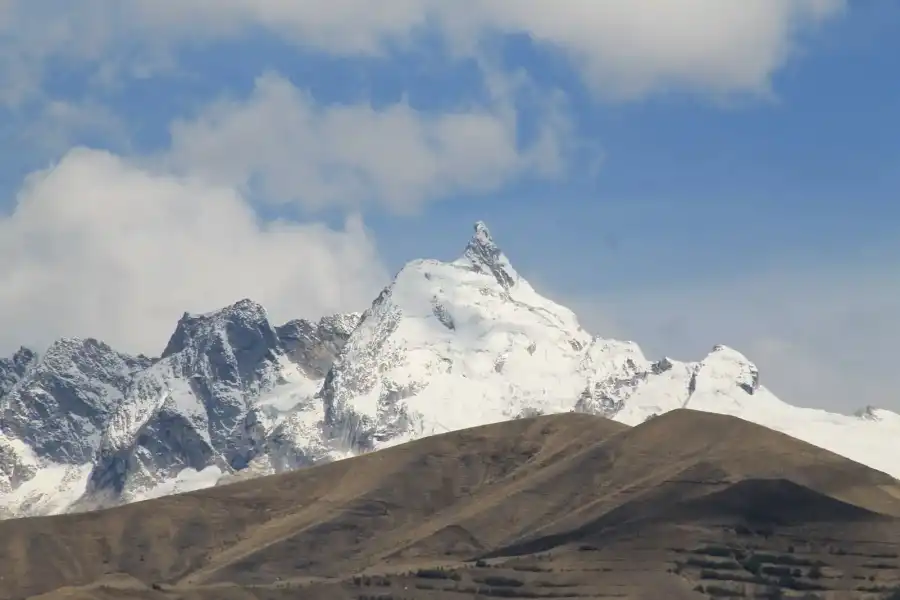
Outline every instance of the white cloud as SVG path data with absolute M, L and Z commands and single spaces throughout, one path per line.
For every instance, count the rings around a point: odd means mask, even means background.
M 651 357 L 667 354 L 680 359 L 699 359 L 716 343 L 725 343 L 740 350 L 760 367 L 762 381 L 784 400 L 797 404 L 849 411 L 870 403 L 900 411 L 900 396 L 896 383 L 896 341 L 900 336 L 900 267 L 888 261 L 875 265 L 834 266 L 826 270 L 809 270 L 798 267 L 777 272 L 749 274 L 739 279 L 703 283 L 698 281 L 680 288 L 627 290 L 614 294 L 576 300 L 572 303 L 587 328 L 604 336 L 635 339 Z
M 0 22 L 3 37 L 2 56 L 10 57 L 2 79 L 7 100 L 20 97 L 33 85 L 40 61 L 53 55 L 68 60 L 100 60 L 105 66 L 127 55 L 134 65 L 153 65 L 178 46 L 243 35 L 250 30 L 262 28 L 293 44 L 339 55 L 385 55 L 394 47 L 412 44 L 424 30 L 443 31 L 455 51 L 471 51 L 482 37 L 494 33 L 523 33 L 568 55 L 593 88 L 606 96 L 633 97 L 674 86 L 716 93 L 739 92 L 766 93 L 771 76 L 791 56 L 802 30 L 840 14 L 847 6 L 846 0 L 592 0 L 456 0 L 380 0 L 375 11 L 371 0 L 46 0 L 9 0 Z
M 0 354 L 21 343 L 44 344 L 61 335 L 98 337 L 121 349 L 158 354 L 182 312 L 208 311 L 248 296 L 266 305 L 275 321 L 318 316 L 331 311 L 354 310 L 367 306 L 387 278 L 370 238 L 358 217 L 349 219 L 343 229 L 333 230 L 318 224 L 260 223 L 246 201 L 232 189 L 207 185 L 196 180 L 145 171 L 110 153 L 74 148 L 54 168 L 31 175 L 19 195 L 15 212 L 0 221 L 0 313 Z
M 265 304 L 277 320 L 364 308 L 389 278 L 359 218 L 351 218 L 341 231 L 318 224 L 262 223 L 251 205 L 249 191 L 261 190 L 268 200 L 298 203 L 309 209 L 337 206 L 352 214 L 369 200 L 399 211 L 413 210 L 423 201 L 450 193 L 491 190 L 522 174 L 555 175 L 562 167 L 567 124 L 550 101 L 541 133 L 525 148 L 518 139 L 515 108 L 511 98 L 528 80 L 492 73 L 487 107 L 440 113 L 420 113 L 404 103 L 377 109 L 367 105 L 322 106 L 282 77 L 270 73 L 259 78 L 249 99 L 215 101 L 192 119 L 172 124 L 172 146 L 159 155 L 121 157 L 109 152 L 77 148 L 66 153 L 54 167 L 31 175 L 19 193 L 14 211 L 0 221 L 0 353 L 20 344 L 43 345 L 60 336 L 93 336 L 126 350 L 157 353 L 182 311 L 203 312 L 248 296 Z M 129 146 L 119 121 L 87 104 L 49 102 L 42 106 L 44 118 L 32 124 L 26 132 L 50 154 L 65 152 L 72 132 L 103 133 Z
M 681 87 L 717 93 L 740 92 L 768 92 L 769 78 L 791 56 L 799 29 L 838 14 L 845 6 L 844 0 L 742 0 L 735 2 L 716 0 L 627 0 L 597 0 L 590 2 L 579 0 L 480 0 L 479 10 L 469 14 L 472 27 L 485 26 L 503 31 L 529 34 L 533 39 L 563 50 L 580 69 L 589 84 L 602 95 L 625 98 L 637 97 L 669 87 Z
M 361 202 L 378 202 L 398 211 L 414 209 L 423 201 L 459 192 L 481 192 L 495 189 L 513 177 L 525 174 L 554 175 L 561 171 L 567 129 L 565 121 L 549 109 L 535 142 L 522 147 L 517 130 L 517 113 L 510 97 L 512 82 L 497 82 L 497 90 L 489 107 L 438 113 L 419 112 L 404 102 L 377 109 L 368 104 L 319 106 L 312 97 L 280 76 L 269 73 L 258 78 L 250 98 L 217 102 L 208 107 L 194 120 L 176 122 L 172 128 L 172 147 L 164 159 L 169 167 L 201 175 L 220 184 L 245 187 L 254 182 L 265 200 L 280 202 L 296 202 L 313 209 L 329 206 L 357 207 Z
M 378 55 L 385 51 L 387 42 L 407 39 L 431 17 L 434 3 L 430 0 L 387 0 L 379 3 L 376 10 L 370 0 L 134 0 L 130 3 L 132 12 L 128 15 L 146 31 L 165 31 L 174 42 L 180 36 L 198 35 L 210 38 L 242 34 L 248 27 L 264 27 L 297 44 L 343 55 Z

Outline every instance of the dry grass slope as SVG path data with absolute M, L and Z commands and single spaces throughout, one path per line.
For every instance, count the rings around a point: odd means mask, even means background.
M 900 484 L 889 476 L 770 430 L 731 417 L 676 410 L 632 429 L 598 417 L 570 414 L 525 419 L 450 433 L 320 467 L 92 513 L 0 522 L 0 598 L 90 599 L 368 599 L 557 598 L 689 598 L 734 597 L 885 598 L 900 581 Z

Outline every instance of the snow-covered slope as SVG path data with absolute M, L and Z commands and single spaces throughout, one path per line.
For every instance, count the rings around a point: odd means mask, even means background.
M 594 337 L 582 330 L 571 311 L 542 297 L 517 273 L 497 247 L 484 224 L 479 222 L 462 258 L 450 263 L 427 260 L 412 261 L 402 269 L 365 315 L 333 367 L 322 394 L 333 441 L 357 451 L 374 449 L 433 433 L 533 414 L 574 410 L 603 415 L 631 425 L 678 407 L 735 415 L 832 450 L 900 477 L 900 415 L 884 410 L 871 410 L 860 416 L 848 416 L 790 406 L 761 385 L 757 368 L 738 351 L 718 345 L 700 362 L 686 363 L 666 358 L 656 361 L 647 359 L 636 344 Z
M 0 398 L 0 514 L 26 507 L 30 511 L 56 511 L 61 501 L 64 506 L 83 492 L 88 463 L 92 461 L 113 408 L 121 402 L 133 375 L 150 365 L 150 358 L 125 356 L 97 340 L 65 338 L 53 343 L 42 357 L 27 349 L 20 349 L 10 362 L 20 367 L 9 372 L 17 373 L 17 379 Z
M 404 267 L 366 313 L 329 375 L 323 393 L 329 425 L 348 437 L 342 441 L 360 450 L 430 434 L 532 414 L 572 410 L 592 369 L 587 351 L 592 339 L 569 310 L 541 297 L 519 276 L 492 241 L 485 226 L 480 223 L 462 258 L 449 264 L 433 260 L 415 260 Z
M 631 425 L 680 407 L 735 415 L 784 432 L 900 477 L 900 414 L 869 407 L 852 416 L 790 406 L 761 385 L 757 368 L 736 350 L 719 345 L 698 362 L 646 358 L 637 344 L 595 337 L 581 328 L 573 312 L 541 296 L 512 267 L 481 222 L 460 258 L 454 261 L 416 260 L 405 266 L 365 313 L 329 316 L 317 322 L 298 320 L 273 328 L 263 307 L 247 299 L 205 316 L 184 314 L 160 358 L 128 357 L 94 340 L 60 340 L 41 358 L 26 348 L 0 363 L 0 515 L 44 514 L 95 507 L 199 488 L 240 478 L 294 469 L 392 445 L 430 434 L 529 415 L 573 410 L 603 415 Z

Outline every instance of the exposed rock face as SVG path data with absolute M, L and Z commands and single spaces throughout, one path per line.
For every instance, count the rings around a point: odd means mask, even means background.
M 20 441 L 36 455 L 60 464 L 78 465 L 92 459 L 100 437 L 114 407 L 121 402 L 133 374 L 149 366 L 153 362 L 145 357 L 133 357 L 119 353 L 97 340 L 66 338 L 53 343 L 40 359 L 33 351 L 23 349 L 4 361 L 2 370 L 7 388 L 0 401 L 0 433 L 8 439 Z
M 355 315 L 334 315 L 314 323 L 303 320 L 292 321 L 278 328 L 271 326 L 264 308 L 251 300 L 243 300 L 224 309 L 204 315 L 183 315 L 158 363 L 136 376 L 121 407 L 110 421 L 87 489 L 92 499 L 107 498 L 131 500 L 148 495 L 155 488 L 178 477 L 186 469 L 196 473 L 212 468 L 214 476 L 245 469 L 262 453 L 277 449 L 284 453 L 284 427 L 279 412 L 302 412 L 359 318 Z M 296 402 L 273 412 L 263 400 L 270 393 L 307 383 L 306 398 L 295 398 Z M 297 461 L 274 461 L 292 468 Z
M 284 430 L 274 423 L 288 420 L 284 414 L 304 407 L 319 388 L 328 369 L 358 320 L 359 314 L 333 315 L 316 322 L 298 320 L 273 328 L 262 306 L 247 299 L 205 315 L 183 315 L 159 360 L 120 354 L 97 340 L 62 339 L 52 345 L 42 357 L 27 348 L 0 362 L 0 495 L 0 515 L 39 514 L 58 510 L 52 491 L 65 495 L 67 507 L 89 508 L 152 496 L 188 473 L 206 473 L 202 483 L 208 485 L 224 474 L 244 469 L 261 454 L 278 446 Z M 288 406 L 263 401 L 276 388 L 286 390 Z M 39 472 L 55 486 L 49 493 L 33 484 Z M 188 481 L 175 489 L 187 489 L 200 483 Z M 286 461 L 285 468 L 295 466 L 296 461 Z
M 275 329 L 288 357 L 311 377 L 324 378 L 352 332 L 356 327 L 361 317 L 361 313 L 350 313 L 326 317 L 317 322 L 300 319 L 291 321 Z
M 2 398 L 20 381 L 24 378 L 29 368 L 38 361 L 37 353 L 28 348 L 22 347 L 11 358 L 4 358 L 0 359 L 0 398 Z

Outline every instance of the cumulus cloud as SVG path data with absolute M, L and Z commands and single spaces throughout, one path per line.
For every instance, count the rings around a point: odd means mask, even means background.
M 267 306 L 274 321 L 319 316 L 330 311 L 357 310 L 367 305 L 388 278 L 371 239 L 359 218 L 351 217 L 341 229 L 333 230 L 323 225 L 280 222 L 261 223 L 245 200 L 235 190 L 192 179 L 144 170 L 110 153 L 79 148 L 69 152 L 55 167 L 31 175 L 19 195 L 14 213 L 0 220 L 0 306 L 0 353 L 24 342 L 42 345 L 61 335 L 98 337 L 123 350 L 159 353 L 179 316 L 185 311 L 204 312 L 249 296 Z
M 846 0 L 683 0 L 667 2 L 656 0 L 554 0 L 457 0 L 380 0 L 376 11 L 369 0 L 79 0 L 8 0 L 0 22 L 4 41 L 1 56 L 12 57 L 3 68 L 4 94 L 19 99 L 33 82 L 40 61 L 59 55 L 68 60 L 96 60 L 108 65 L 123 52 L 140 65 L 166 64 L 163 57 L 181 45 L 239 36 L 261 28 L 293 44 L 339 55 L 386 55 L 394 48 L 413 44 L 425 32 L 441 32 L 454 52 L 473 52 L 485 37 L 498 33 L 524 34 L 567 55 L 593 89 L 606 96 L 630 98 L 673 86 L 712 92 L 767 92 L 771 75 L 792 55 L 802 31 L 839 14 L 848 6 Z
M 740 92 L 767 93 L 770 76 L 791 56 L 797 42 L 796 35 L 802 28 L 838 14 L 845 6 L 844 0 L 742 0 L 738 2 L 723 2 L 719 0 L 679 0 L 673 3 L 654 0 L 599 0 L 592 2 L 577 0 L 480 0 L 477 12 L 467 13 L 470 29 L 481 26 L 505 32 L 522 33 L 564 52 L 581 71 L 590 86 L 605 97 L 634 98 L 663 89 L 680 87 L 717 93 Z
M 491 75 L 486 107 L 446 112 L 419 112 L 404 102 L 378 109 L 367 104 L 324 106 L 277 74 L 261 75 L 248 98 L 214 101 L 191 119 L 175 121 L 171 128 L 171 146 L 158 155 L 131 154 L 127 158 L 105 151 L 77 148 L 65 153 L 74 133 L 85 131 L 129 147 L 121 121 L 84 103 L 45 103 L 42 116 L 25 131 L 61 159 L 51 168 L 31 175 L 18 195 L 13 212 L 0 220 L 0 354 L 20 344 L 43 345 L 60 336 L 95 336 L 125 350 L 157 353 L 182 311 L 206 312 L 247 296 L 266 304 L 276 321 L 364 308 L 389 278 L 359 217 L 352 217 L 338 231 L 319 224 L 260 221 L 252 201 L 294 202 L 310 209 L 337 207 L 352 215 L 370 202 L 401 212 L 413 210 L 424 201 L 455 192 L 478 192 L 494 189 L 523 174 L 552 176 L 562 170 L 567 122 L 549 106 L 540 132 L 526 145 L 519 140 L 513 98 L 523 81 L 504 74 Z
M 553 176 L 563 168 L 567 129 L 565 120 L 548 112 L 534 141 L 523 145 L 517 131 L 517 112 L 510 95 L 514 82 L 499 82 L 488 107 L 435 113 L 417 111 L 404 102 L 376 109 L 369 104 L 321 106 L 312 97 L 275 73 L 268 73 L 258 78 L 249 99 L 216 101 L 193 120 L 180 120 L 172 126 L 172 147 L 163 159 L 168 167 L 202 175 L 210 181 L 247 188 L 254 184 L 263 199 L 278 202 L 297 202 L 311 209 L 336 206 L 353 207 L 365 202 L 377 202 L 399 212 L 413 209 L 426 200 L 460 192 L 481 192 L 493 189 L 521 174 Z
M 682 359 L 699 359 L 717 342 L 739 349 L 759 366 L 763 383 L 783 399 L 794 404 L 847 411 L 871 404 L 900 411 L 900 394 L 896 393 L 894 348 L 900 335 L 900 273 L 895 263 L 885 262 L 814 270 L 797 268 L 747 275 L 739 279 L 689 283 L 683 287 L 649 288 L 574 300 L 570 303 L 590 330 L 605 336 L 636 340 L 650 357 L 666 355 Z

